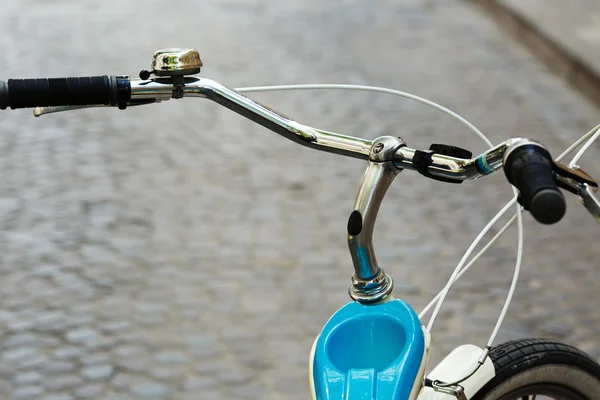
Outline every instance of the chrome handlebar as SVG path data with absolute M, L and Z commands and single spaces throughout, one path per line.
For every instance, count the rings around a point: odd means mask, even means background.
M 183 97 L 198 97 L 210 99 L 295 142 L 314 149 L 367 160 L 374 141 L 340 134 L 319 129 L 302 124 L 246 96 L 215 81 L 203 78 L 186 77 L 182 89 Z M 491 173 L 501 168 L 504 154 L 508 148 L 523 138 L 511 138 L 488 150 L 475 158 L 466 159 L 442 155 L 438 153 L 413 149 L 403 146 L 398 149 L 393 158 L 394 165 L 400 169 L 425 170 L 434 176 L 460 181 L 475 179 Z M 131 101 L 151 100 L 164 101 L 172 99 L 174 89 L 171 81 L 159 79 L 147 81 L 131 79 Z M 425 159 L 425 163 L 417 161 L 417 157 Z
M 181 90 L 184 97 L 197 97 L 210 99 L 291 140 L 302 145 L 319 150 L 351 157 L 368 160 L 373 141 L 318 129 L 298 122 L 238 92 L 210 79 L 191 77 L 185 77 L 181 88 L 175 88 L 172 80 L 159 78 L 147 80 L 131 79 L 131 104 L 143 104 L 170 100 L 174 95 L 174 91 Z M 475 158 L 467 159 L 448 156 L 437 153 L 412 149 L 405 146 L 398 149 L 393 158 L 393 163 L 398 169 L 425 170 L 434 176 L 459 181 L 475 179 L 491 173 L 502 167 L 503 156 L 507 149 L 522 138 L 511 138 Z M 50 113 L 98 106 L 87 106 L 36 107 L 33 115 L 38 116 Z M 427 158 L 427 165 L 421 165 L 416 160 L 418 155 Z

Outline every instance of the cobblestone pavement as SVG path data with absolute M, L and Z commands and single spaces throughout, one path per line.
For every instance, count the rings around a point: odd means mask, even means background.
M 0 120 L 0 333 L 0 396 L 17 399 L 130 398 L 214 399 L 227 398 L 308 399 L 307 360 L 312 341 L 329 316 L 348 300 L 346 292 L 352 270 L 344 228 L 365 163 L 305 149 L 205 100 L 184 100 L 123 111 L 96 109 L 33 119 L 29 111 L 2 113 Z M 155 49 L 174 46 L 198 48 L 206 65 L 202 74 L 232 86 L 293 83 L 340 82 L 394 87 L 430 98 L 464 115 L 497 142 L 509 136 L 524 135 L 542 140 L 555 154 L 600 121 L 599 113 L 547 71 L 519 45 L 502 36 L 496 26 L 467 2 L 411 0 L 379 2 L 298 0 L 281 2 L 219 1 L 3 1 L 0 5 L 0 48 L 4 54 L 1 78 L 130 73 L 146 68 Z M 438 183 L 407 171 L 399 174 L 382 207 L 374 236 L 380 262 L 396 280 L 396 295 L 409 301 L 418 311 L 440 289 L 472 239 L 511 195 L 502 175 L 458 186 Z M 600 299 L 598 228 L 574 198 L 569 200 L 567 217 L 554 227 L 540 226 L 526 215 L 526 253 L 519 287 L 499 340 L 528 336 L 556 337 L 600 357 Z M 401 134 L 411 146 L 425 148 L 433 142 L 447 142 L 481 152 L 485 146 L 459 123 L 420 105 L 390 96 L 330 91 L 256 95 L 259 99 L 308 124 L 370 139 L 382 134 Z M 515 234 L 507 234 L 456 287 L 434 332 L 434 361 L 462 342 L 484 343 L 499 311 L 512 274 Z M 600 177 L 600 167 L 587 158 L 581 166 Z

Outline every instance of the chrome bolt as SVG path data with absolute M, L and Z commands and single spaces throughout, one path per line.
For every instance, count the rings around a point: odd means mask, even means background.
M 381 152 L 384 148 L 384 144 L 382 143 L 377 143 L 373 148 L 373 153 L 375 153 L 376 154 Z

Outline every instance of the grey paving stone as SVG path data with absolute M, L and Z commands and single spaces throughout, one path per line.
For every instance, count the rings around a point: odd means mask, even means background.
M 129 386 L 136 378 L 132 375 L 127 373 L 119 372 L 118 373 L 114 375 L 111 381 L 112 386 L 118 390 L 120 390 L 129 387 Z
M 166 380 L 174 380 L 180 377 L 185 374 L 185 368 L 183 368 L 171 365 L 159 365 L 157 366 L 153 366 L 148 369 L 149 375 L 154 378 L 165 381 Z
M 132 394 L 141 398 L 159 398 L 164 397 L 168 395 L 170 391 L 169 387 L 161 383 L 155 381 L 147 380 L 141 380 L 131 384 L 130 389 Z
M 27 372 L 22 372 L 15 375 L 13 379 L 14 384 L 18 386 L 35 384 L 41 382 L 43 377 L 41 373 L 37 371 L 25 371 Z
M 137 356 L 145 354 L 148 351 L 142 347 L 138 345 L 125 345 L 123 346 L 119 346 L 114 349 L 114 353 L 119 357 L 124 358 L 128 358 L 133 356 Z
M 36 369 L 41 367 L 47 362 L 48 358 L 43 354 L 35 354 L 29 357 L 25 357 L 17 361 L 13 362 L 12 366 L 22 369 Z
M 224 396 L 222 392 L 218 390 L 203 390 L 202 393 L 202 397 L 203 399 L 212 400 L 216 400 L 224 398 Z M 199 394 L 197 393 L 190 393 L 188 394 L 184 394 L 180 396 L 180 400 L 192 400 L 197 399 Z
M 541 328 L 542 330 L 555 337 L 565 337 L 572 333 L 572 329 L 561 323 L 554 322 L 550 322 L 545 324 Z
M 104 364 L 110 361 L 111 357 L 107 353 L 103 352 L 99 352 L 95 353 L 89 354 L 84 354 L 80 359 L 81 363 L 85 365 L 102 364 Z
M 62 375 L 58 375 L 45 377 L 43 382 L 44 388 L 50 391 L 59 391 L 67 389 L 71 389 L 81 384 L 82 380 L 79 376 L 71 374 L 64 374 Z
M 3 360 L 9 362 L 13 362 L 17 363 L 30 358 L 36 357 L 40 355 L 40 350 L 35 347 L 18 347 L 5 351 L 2 357 Z
M 208 377 L 202 377 L 193 376 L 185 378 L 183 385 L 184 389 L 190 391 L 198 391 L 202 390 L 216 387 L 218 383 L 214 378 Z
M 252 375 L 245 371 L 223 371 L 217 373 L 217 376 L 220 382 L 221 382 L 225 385 L 237 385 L 242 384 L 248 382 L 252 379 Z
M 7 395 L 11 390 L 11 389 L 15 386 L 11 384 L 10 380 L 6 379 L 2 379 L 1 381 L 0 379 L 0 394 L 3 395 Z
M 79 343 L 84 344 L 96 340 L 101 335 L 95 330 L 90 328 L 84 327 L 86 328 L 77 329 L 67 332 L 66 339 L 70 342 L 75 343 Z
M 135 372 L 144 372 L 148 370 L 150 362 L 150 359 L 148 355 L 137 356 L 128 358 L 120 359 L 116 361 L 116 366 L 125 370 Z
M 52 330 L 57 331 L 62 331 L 65 327 L 65 313 L 62 311 L 54 311 L 50 312 L 44 312 L 37 316 L 35 323 L 37 330 L 44 331 Z
M 100 325 L 100 329 L 108 333 L 116 333 L 125 331 L 129 329 L 133 328 L 131 321 L 125 320 L 121 321 L 111 321 L 104 323 Z
M 83 353 L 79 347 L 71 346 L 63 346 L 55 349 L 52 354 L 52 357 L 58 360 L 77 359 L 81 357 Z
M 38 398 L 42 395 L 43 391 L 40 386 L 25 386 L 21 387 L 14 389 L 11 396 L 15 399 L 33 399 Z
M 91 381 L 101 381 L 108 380 L 112 375 L 114 371 L 114 367 L 112 365 L 102 364 L 97 365 L 92 365 L 85 367 L 81 370 L 81 374 L 84 379 Z
M 111 394 L 104 398 L 107 400 L 131 400 L 134 398 L 126 394 Z
M 42 369 L 45 374 L 62 374 L 75 371 L 76 370 L 76 366 L 75 362 L 71 361 L 54 361 L 50 360 L 50 361 L 45 362 Z
M 52 394 L 46 395 L 40 398 L 40 400 L 74 400 L 73 396 L 67 393 L 55 393 L 57 394 Z
M 60 266 L 51 264 L 46 264 L 48 265 L 41 265 L 39 266 L 33 271 L 31 273 L 32 276 L 48 278 L 52 278 L 59 274 L 61 269 Z
M 73 393 L 79 398 L 86 398 L 84 399 L 91 398 L 96 399 L 104 396 L 106 390 L 106 386 L 101 383 L 90 383 L 92 384 L 87 384 L 74 389 Z
M 185 363 L 188 359 L 186 355 L 181 351 L 162 351 L 155 354 L 153 358 L 157 363 L 166 364 L 176 364 Z
M 10 331 L 16 333 L 24 332 L 29 330 L 34 327 L 34 321 L 30 320 L 20 319 L 15 319 L 8 322 L 7 326 Z M 16 300 L 16 303 L 13 303 L 13 305 L 19 306 L 23 304 L 23 300 Z
M 235 398 L 244 399 L 253 399 L 260 398 L 264 392 L 263 388 L 257 385 L 251 384 L 245 386 L 239 387 L 232 387 L 232 394 Z
M 0 376 L 3 377 L 9 377 L 9 378 L 14 376 L 16 372 L 16 366 L 11 363 L 6 363 L 2 362 L 1 364 L 0 362 Z
M 25 332 L 23 333 L 9 336 L 3 340 L 2 345 L 3 348 L 11 348 L 23 346 L 34 346 L 39 344 L 40 340 L 39 336 L 32 332 Z
M 208 360 L 203 359 L 196 364 L 195 369 L 197 373 L 204 376 L 209 375 L 216 374 L 220 371 L 224 371 L 228 370 L 225 367 L 230 365 L 226 361 L 222 359 L 218 359 Z

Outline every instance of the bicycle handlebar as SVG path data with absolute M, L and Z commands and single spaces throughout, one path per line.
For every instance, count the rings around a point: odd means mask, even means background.
M 184 76 L 163 78 L 159 76 L 153 79 L 130 79 L 125 76 L 10 80 L 6 83 L 0 80 L 0 109 L 36 107 L 35 115 L 93 106 L 117 106 L 123 110 L 126 106 L 165 101 L 172 98 L 191 97 L 208 98 L 297 143 L 319 150 L 367 160 L 371 158 L 373 141 L 321 130 L 300 123 L 236 91 L 209 79 Z M 418 150 L 400 146 L 393 155 L 392 160 L 396 168 L 415 170 L 428 177 L 445 181 L 458 183 L 491 174 L 504 166 L 508 180 L 520 191 L 524 207 L 530 211 L 538 221 L 547 224 L 557 222 L 565 214 L 564 198 L 556 186 L 552 159 L 547 151 L 541 145 L 523 138 L 511 138 L 471 159 L 449 156 L 430 150 Z M 63 106 L 48 108 L 39 106 Z M 593 186 L 598 184 L 587 181 Z

